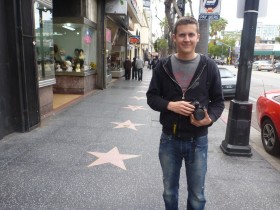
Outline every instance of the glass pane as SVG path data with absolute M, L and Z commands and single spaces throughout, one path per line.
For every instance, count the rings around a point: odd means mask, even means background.
M 56 48 L 55 53 L 56 67 L 58 63 L 62 68 L 62 70 L 68 71 L 70 69 L 66 67 L 66 63 L 71 63 L 72 71 L 80 71 L 87 70 L 91 68 L 95 68 L 96 62 L 96 30 L 83 24 L 69 23 L 65 23 L 61 24 L 54 24 L 54 44 Z
M 43 80 L 53 78 L 55 77 L 54 70 L 53 46 L 53 34 L 52 13 L 52 9 L 44 6 L 37 2 L 34 3 L 35 20 L 35 24 L 36 44 L 37 64 L 38 68 L 38 78 L 39 80 Z

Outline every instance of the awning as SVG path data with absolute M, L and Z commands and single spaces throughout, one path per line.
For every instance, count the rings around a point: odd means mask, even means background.
M 254 55 L 273 55 L 273 51 L 271 50 L 255 50 L 254 53 Z
M 273 55 L 278 56 L 280 56 L 280 51 L 273 51 Z

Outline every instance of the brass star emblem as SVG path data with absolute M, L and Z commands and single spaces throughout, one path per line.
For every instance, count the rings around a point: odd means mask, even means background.
M 145 124 L 135 124 L 133 123 L 129 120 L 128 120 L 124 122 L 112 122 L 110 123 L 117 124 L 117 126 L 113 128 L 127 128 L 135 130 L 137 130 L 136 127 L 136 126 L 140 126 Z
M 87 166 L 90 167 L 91 167 L 103 164 L 110 163 L 124 170 L 126 170 L 123 160 L 139 157 L 139 155 L 120 154 L 118 149 L 119 148 L 115 147 L 114 148 L 106 153 L 96 152 L 87 152 L 90 154 L 99 158 L 89 165 Z
M 148 110 L 142 106 L 136 106 L 128 105 L 128 107 L 122 107 L 125 108 L 133 110 L 131 111 L 140 110 Z
M 133 96 L 135 97 L 130 97 L 135 99 L 138 100 L 143 100 L 147 98 L 145 97 L 141 97 Z

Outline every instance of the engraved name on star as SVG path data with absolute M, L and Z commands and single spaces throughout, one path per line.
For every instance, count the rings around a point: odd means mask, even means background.
M 131 109 L 132 111 L 139 110 L 148 110 L 142 106 L 136 106 L 128 105 L 128 107 L 124 107 L 122 108 Z
M 136 127 L 136 126 L 140 126 L 145 124 L 137 124 L 133 123 L 129 120 L 128 120 L 124 122 L 110 122 L 117 125 L 117 126 L 113 128 L 127 128 L 135 130 L 137 130 Z
M 135 99 L 138 100 L 145 100 L 147 98 L 145 97 L 141 97 L 133 96 L 135 97 L 130 97 Z
M 106 153 L 96 152 L 87 152 L 90 154 L 97 157 L 98 159 L 91 163 L 88 167 L 91 167 L 103 164 L 105 164 L 109 163 L 118 167 L 124 170 L 126 170 L 126 168 L 123 160 L 139 157 L 139 155 L 120 154 L 118 149 L 119 148 L 115 147 L 114 148 Z

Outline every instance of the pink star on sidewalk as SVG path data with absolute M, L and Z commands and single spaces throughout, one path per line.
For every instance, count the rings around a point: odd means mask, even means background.
M 131 109 L 133 111 L 142 109 L 143 110 L 147 110 L 142 106 L 136 106 L 128 105 L 128 107 L 122 107 L 124 108 Z
M 139 155 L 132 155 L 124 154 L 120 154 L 118 149 L 119 148 L 115 147 L 113 149 L 106 153 L 94 152 L 88 152 L 88 153 L 97 157 L 98 157 L 98 159 L 89 165 L 88 166 L 88 167 L 92 167 L 98 165 L 109 163 L 110 163 L 116 166 L 125 170 L 126 170 L 123 160 L 139 157 Z
M 138 100 L 143 100 L 147 98 L 145 97 L 141 97 L 133 96 L 135 97 L 130 97 L 135 99 Z
M 135 130 L 137 130 L 136 127 L 136 126 L 140 126 L 145 124 L 135 124 L 133 123 L 129 120 L 128 120 L 124 122 L 112 122 L 110 123 L 117 124 L 117 126 L 113 128 L 127 128 Z

